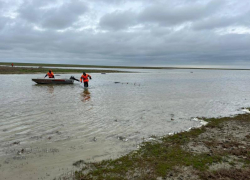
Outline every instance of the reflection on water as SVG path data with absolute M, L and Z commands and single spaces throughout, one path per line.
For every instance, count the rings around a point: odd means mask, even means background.
M 48 92 L 51 94 L 55 93 L 54 92 L 54 86 L 52 85 L 48 85 Z
M 249 81 L 250 75 L 249 71 L 222 71 L 194 70 L 192 74 L 189 70 L 151 70 L 151 73 L 108 74 L 91 74 L 93 78 L 88 89 L 84 89 L 81 84 L 77 82 L 72 85 L 36 85 L 30 80 L 44 75 L 0 75 L 0 150 L 0 179 L 24 180 L 29 179 L 50 179 L 66 170 L 71 167 L 73 162 L 81 159 L 89 161 L 113 158 L 137 148 L 138 143 L 144 138 L 148 138 L 152 135 L 162 135 L 188 129 L 201 124 L 197 121 L 193 121 L 192 117 L 224 116 L 237 113 L 240 107 L 250 107 L 250 85 Z M 68 78 L 72 75 L 63 75 L 59 78 Z M 75 73 L 75 78 L 81 75 Z
M 91 96 L 88 88 L 85 87 L 83 91 L 83 93 L 81 93 L 81 95 L 83 98 L 82 97 L 82 102 L 85 102 L 90 100 Z

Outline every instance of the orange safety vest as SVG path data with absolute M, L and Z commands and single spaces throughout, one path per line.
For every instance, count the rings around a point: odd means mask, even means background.
M 54 76 L 53 72 L 49 73 L 46 74 L 50 77 L 48 78 L 53 78 Z
M 83 78 L 83 82 L 89 82 L 89 81 L 88 77 L 92 77 L 90 75 L 86 74 L 87 75 L 82 75 L 80 79 L 81 83 Z

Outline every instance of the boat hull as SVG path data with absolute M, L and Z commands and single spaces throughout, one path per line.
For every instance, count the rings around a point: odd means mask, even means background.
M 38 84 L 73 84 L 74 80 L 70 79 L 32 79 L 32 81 L 36 82 Z

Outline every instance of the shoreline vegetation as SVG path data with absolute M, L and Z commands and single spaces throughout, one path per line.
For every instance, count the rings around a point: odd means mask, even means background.
M 94 65 L 86 65 L 68 64 L 52 64 L 34 63 L 18 63 L 12 62 L 14 63 L 14 67 L 23 66 L 32 66 L 45 67 L 49 66 L 50 67 L 74 67 L 85 68 L 113 68 L 130 69 L 191 69 L 195 70 L 196 69 L 213 70 L 250 70 L 250 69 L 236 68 L 208 68 L 190 67 L 150 67 L 132 66 L 112 66 Z M 0 65 L 5 66 L 11 66 L 11 62 L 0 62 Z
M 163 180 L 167 179 L 176 180 L 210 180 L 221 179 L 226 180 L 233 179 L 245 180 L 249 179 L 250 175 L 250 114 L 246 113 L 229 117 L 209 118 L 201 118 L 208 124 L 199 128 L 194 128 L 189 131 L 181 132 L 173 135 L 169 135 L 161 137 L 151 137 L 155 140 L 148 142 L 143 142 L 138 150 L 133 151 L 117 159 L 111 160 L 106 160 L 99 162 L 86 162 L 82 160 L 77 161 L 72 165 L 79 167 L 80 170 L 62 176 L 57 179 L 96 180 L 135 180 L 150 179 Z
M 19 66 L 12 67 L 4 66 L 0 66 L 0 74 L 29 74 L 48 73 L 48 70 L 51 69 L 54 73 L 55 74 L 60 74 L 77 73 L 82 73 L 83 71 L 87 73 L 128 73 L 125 71 L 108 70 L 104 70 L 100 69 L 101 70 L 95 69 L 68 69 L 50 68 L 46 68 L 38 67 L 40 68 L 26 67 L 17 67 Z

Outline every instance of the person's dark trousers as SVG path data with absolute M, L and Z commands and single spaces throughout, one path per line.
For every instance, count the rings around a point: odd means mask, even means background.
M 84 82 L 84 87 L 88 87 L 88 82 Z

